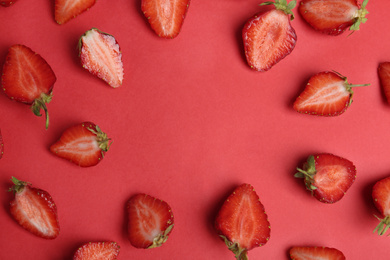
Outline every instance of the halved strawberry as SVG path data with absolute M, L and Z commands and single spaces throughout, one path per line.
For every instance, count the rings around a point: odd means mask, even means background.
M 159 37 L 168 38 L 174 38 L 178 35 L 181 30 L 184 20 L 190 4 L 190 0 L 142 0 L 141 4 L 141 8 L 151 27 Z
M 0 159 L 1 159 L 4 153 L 4 143 L 3 138 L 1 133 L 1 129 L 0 131 Z
M 295 46 L 297 39 L 296 34 L 289 21 L 295 19 L 292 10 L 296 4 L 296 0 L 292 0 L 288 5 L 287 2 L 282 0 L 277 0 L 274 2 L 266 2 L 260 5 L 275 5 L 276 9 L 262 13 L 257 14 L 247 21 L 243 29 L 242 34 L 245 53 L 248 65 L 253 69 L 259 71 L 267 71 L 281 60 L 291 53 Z
M 348 27 L 351 31 L 359 30 L 360 24 L 368 21 L 365 17 L 368 13 L 366 6 L 369 0 L 364 0 L 361 6 L 356 0 L 302 0 L 298 9 L 304 20 L 310 24 L 314 28 L 320 32 L 335 36 L 339 35 L 345 31 Z
M 91 242 L 84 244 L 76 251 L 74 255 L 73 260 L 113 260 L 117 259 L 118 256 L 120 251 L 120 246 L 115 242 L 108 241 L 104 242 Z
M 380 63 L 378 67 L 378 74 L 382 88 L 382 89 L 389 104 L 390 104 L 390 62 L 382 62 L 384 63 Z
M 49 193 L 39 188 L 32 187 L 30 183 L 24 182 L 12 177 L 11 181 L 15 184 L 8 190 L 13 192 L 15 197 L 10 203 L 10 212 L 13 218 L 25 229 L 35 235 L 47 239 L 54 239 L 59 235 L 60 229 L 57 214 L 57 207 Z
M 58 24 L 63 24 L 74 18 L 84 12 L 90 9 L 96 2 L 96 0 L 55 0 L 55 19 Z
M 46 128 L 48 128 L 49 122 L 49 116 L 46 105 L 48 103 L 52 100 L 52 92 L 53 86 L 56 81 L 56 77 L 53 71 L 47 62 L 38 54 L 33 51 L 29 48 L 23 45 L 14 45 L 9 48 L 5 63 L 3 67 L 2 79 L 2 89 L 9 98 L 26 104 L 31 105 L 31 109 L 36 116 L 41 116 L 40 110 L 43 109 L 46 115 Z
M 298 171 L 295 175 L 296 178 L 303 178 L 307 189 L 312 192 L 315 198 L 324 203 L 334 203 L 340 200 L 351 186 L 356 178 L 356 168 L 350 160 L 331 154 L 324 153 L 322 154 L 312 155 L 308 157 L 307 162 L 303 164 L 303 169 L 297 168 Z
M 0 2 L 0 6 L 8 7 L 14 4 L 17 0 L 1 0 Z
M 161 246 L 162 244 L 166 242 L 174 226 L 174 217 L 170 206 L 166 202 L 145 194 L 138 194 L 131 197 L 127 204 L 128 218 L 128 237 L 132 245 L 137 248 L 153 248 Z
M 353 93 L 352 88 L 359 86 L 367 86 L 371 84 L 352 85 L 348 83 L 347 78 L 338 73 L 326 71 L 325 72 L 321 72 L 311 77 L 308 82 L 304 90 L 295 101 L 293 105 L 294 110 L 301 113 L 323 116 L 336 116 L 345 112 L 352 102 Z
M 339 250 L 334 248 L 324 247 L 292 247 L 290 250 L 290 256 L 292 260 L 314 260 L 312 259 L 321 260 L 344 260 L 346 259 L 343 253 Z
M 111 87 L 116 88 L 122 85 L 124 72 L 123 71 L 122 54 L 119 45 L 114 37 L 95 28 L 88 31 L 80 38 L 79 45 L 79 54 L 82 66 L 91 73 L 101 79 L 108 83 Z
M 390 176 L 379 181 L 375 184 L 373 188 L 372 195 L 373 200 L 376 207 L 384 218 L 382 220 L 381 218 L 377 217 L 380 222 L 373 232 L 377 231 L 379 235 L 384 235 L 390 227 Z
M 228 247 L 235 255 L 237 260 L 247 259 L 247 251 L 248 251 L 256 247 L 262 246 L 267 243 L 270 237 L 270 224 L 268 220 L 263 206 L 253 187 L 249 184 L 242 184 L 236 188 L 230 196 L 226 200 L 220 210 L 216 218 L 215 225 L 217 232 L 224 241 Z
M 89 122 L 85 122 L 71 127 L 65 130 L 59 140 L 50 147 L 50 151 L 54 154 L 62 158 L 70 161 L 80 166 L 85 167 L 93 166 L 99 163 L 103 159 L 104 155 L 109 149 L 111 143 L 108 142 L 111 140 L 96 124 Z

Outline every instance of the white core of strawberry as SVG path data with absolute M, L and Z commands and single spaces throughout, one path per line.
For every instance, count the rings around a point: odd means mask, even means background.
M 87 136 L 80 138 L 78 137 L 73 140 L 66 145 L 61 147 L 58 147 L 58 152 L 64 153 L 63 152 L 67 153 L 74 154 L 80 157 L 84 157 L 86 154 L 95 153 L 101 150 L 97 141 L 96 140 L 96 136 Z

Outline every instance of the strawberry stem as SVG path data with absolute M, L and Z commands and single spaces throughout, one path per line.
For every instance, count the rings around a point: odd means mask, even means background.
M 20 192 L 24 189 L 24 187 L 30 184 L 30 183 L 18 180 L 18 179 L 12 176 L 11 179 L 11 180 L 14 184 L 14 186 L 13 186 L 7 191 L 11 192 L 12 191 L 15 195 L 15 193 Z
M 303 165 L 303 169 L 297 168 L 295 169 L 298 171 L 294 176 L 294 177 L 299 178 L 304 178 L 305 180 L 305 184 L 307 189 L 311 191 L 312 191 L 318 188 L 317 187 L 313 185 L 314 181 L 314 177 L 317 171 L 316 172 L 315 163 L 315 159 L 313 155 L 312 155 L 308 157 L 307 162 Z
M 231 251 L 235 254 L 236 260 L 248 260 L 247 253 L 247 249 L 245 248 L 241 248 L 238 243 L 235 243 L 231 241 L 226 237 L 222 235 L 219 236 L 224 240 L 224 241 L 230 251 Z
M 380 236 L 384 235 L 390 227 L 390 216 L 386 216 L 385 218 L 381 219 L 378 217 L 374 215 L 380 222 L 374 230 L 373 233 L 377 232 Z M 388 236 L 390 236 L 389 234 Z
M 35 99 L 31 109 L 36 116 L 42 116 L 41 112 L 40 112 L 42 108 L 44 110 L 46 119 L 46 129 L 48 129 L 49 123 L 49 115 L 48 110 L 46 106 L 46 103 L 49 103 L 52 99 L 53 96 L 52 93 L 47 94 L 43 93 L 42 93 L 40 97 L 40 98 Z
M 361 23 L 365 23 L 367 20 L 368 19 L 364 17 L 369 13 L 366 8 L 367 4 L 368 4 L 368 0 L 364 0 L 362 4 L 360 9 L 357 12 L 354 18 L 355 22 L 355 23 L 348 29 L 352 31 L 352 32 L 360 29 L 360 25 Z
M 291 15 L 291 20 L 294 20 L 295 17 L 293 11 L 292 13 L 292 9 L 294 9 L 296 5 L 296 0 L 293 0 L 288 3 L 287 0 L 275 0 L 275 2 L 269 1 L 260 4 L 260 6 L 267 5 L 274 5 L 277 10 L 281 10 L 282 11 L 288 15 Z

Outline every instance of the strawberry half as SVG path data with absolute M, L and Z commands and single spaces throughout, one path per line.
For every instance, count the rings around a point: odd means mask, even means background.
M 106 242 L 90 242 L 83 245 L 76 251 L 74 255 L 73 260 L 113 260 L 117 259 L 118 254 L 119 256 L 120 249 L 119 245 L 115 242 L 111 242 L 110 241 Z
M 352 85 L 348 83 L 347 78 L 338 73 L 326 71 L 325 72 L 321 72 L 311 77 L 308 82 L 304 90 L 295 101 L 293 107 L 297 112 L 321 116 L 336 116 L 345 112 L 352 102 L 353 92 L 352 87 L 367 86 L 371 84 Z
M 339 35 L 345 31 L 348 28 L 353 31 L 359 30 L 361 23 L 365 23 L 368 19 L 364 17 L 368 14 L 366 7 L 368 0 L 364 0 L 361 6 L 358 4 L 357 0 L 302 0 L 298 9 L 304 20 L 308 23 L 315 29 L 323 33 L 335 36 Z
M 378 67 L 378 75 L 380 80 L 381 86 L 386 98 L 388 103 L 390 104 L 390 62 L 382 62 L 384 63 L 380 63 Z
M 96 0 L 55 0 L 55 19 L 58 24 L 63 24 L 76 17 L 82 13 L 90 9 L 96 2 Z
M 270 224 L 268 220 L 263 206 L 253 187 L 249 184 L 242 184 L 236 188 L 232 194 L 226 200 L 220 210 L 216 218 L 215 225 L 217 232 L 224 241 L 228 247 L 235 255 L 237 260 L 247 259 L 247 251 L 266 244 L 270 237 Z
M 104 155 L 109 149 L 111 143 L 108 142 L 111 140 L 96 124 L 89 122 L 85 122 L 71 127 L 65 130 L 59 140 L 50 147 L 50 151 L 54 154 L 62 158 L 70 161 L 82 167 L 87 167 L 96 165 L 103 159 Z
M 339 250 L 334 248 L 324 247 L 292 247 L 290 250 L 290 258 L 293 260 L 314 260 L 312 259 L 321 260 L 344 260 L 346 259 L 343 253 Z
M 48 103 L 52 100 L 52 90 L 53 86 L 56 81 L 56 77 L 53 71 L 47 62 L 38 54 L 33 51 L 29 48 L 23 45 L 14 45 L 9 48 L 5 63 L 3 67 L 2 80 L 2 89 L 9 98 L 26 104 L 31 105 L 31 109 L 36 116 L 41 116 L 40 110 L 43 109 L 46 115 L 46 129 L 48 128 L 49 122 L 49 116 L 46 105 Z
M 166 202 L 145 194 L 138 194 L 131 197 L 127 204 L 128 218 L 128 237 L 132 245 L 137 248 L 153 248 L 161 246 L 162 244 L 166 242 L 174 226 L 174 219 L 172 211 L 170 207 Z
M 11 181 L 15 184 L 8 190 L 13 192 L 15 197 L 10 203 L 10 212 L 13 218 L 25 229 L 35 235 L 47 239 L 54 239 L 58 236 L 60 231 L 57 213 L 57 207 L 49 193 L 38 188 L 32 187 L 30 183 L 20 181 L 14 177 L 12 177 Z
M 142 0 L 141 4 L 141 8 L 151 27 L 159 37 L 168 38 L 175 38 L 180 32 L 187 12 L 190 4 L 190 0 Z
M 79 45 L 79 54 L 82 66 L 92 74 L 108 83 L 111 87 L 116 88 L 122 85 L 124 72 L 123 71 L 122 54 L 119 45 L 114 37 L 95 28 L 88 31 L 80 38 Z
M 7 7 L 8 7 L 14 4 L 17 0 L 1 0 L 0 2 L 0 6 Z
M 4 153 L 4 143 L 3 138 L 1 133 L 1 129 L 0 131 L 0 159 L 1 159 Z
M 248 65 L 253 69 L 257 71 L 267 71 L 281 60 L 291 53 L 295 46 L 297 39 L 296 34 L 289 21 L 295 19 L 292 10 L 296 4 L 296 0 L 292 0 L 288 5 L 287 2 L 282 0 L 277 0 L 274 2 L 266 2 L 260 5 L 275 5 L 275 9 L 264 13 L 257 14 L 248 20 L 244 26 L 242 33 L 245 53 Z
M 379 235 L 384 235 L 390 227 L 390 176 L 379 181 L 374 185 L 372 193 L 372 197 L 375 205 L 384 218 L 382 220 L 378 217 L 377 217 L 380 222 L 373 232 L 377 231 Z
M 331 154 L 323 154 L 311 155 L 304 164 L 302 169 L 297 168 L 298 171 L 295 175 L 296 178 L 303 178 L 307 189 L 312 192 L 313 196 L 320 201 L 326 203 L 334 203 L 340 200 L 351 186 L 356 178 L 356 168 L 350 160 Z

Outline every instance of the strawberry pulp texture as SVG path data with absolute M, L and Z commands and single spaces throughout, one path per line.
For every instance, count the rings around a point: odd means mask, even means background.
M 55 0 L 55 9 L 54 14 L 55 20 L 59 25 L 66 23 L 72 19 L 76 17 L 82 13 L 88 10 L 93 6 L 95 5 L 96 1 L 97 0 Z
M 113 260 L 117 259 L 118 256 L 120 251 L 120 246 L 115 242 L 108 241 L 104 242 L 90 242 L 83 245 L 76 251 L 74 255 L 73 260 Z
M 377 219 L 381 221 L 380 222 L 374 230 L 374 232 L 376 232 L 380 235 L 384 235 L 390 227 L 390 176 L 379 181 L 374 185 L 372 193 L 372 197 L 375 205 L 384 218 L 380 219 L 382 218 L 377 217 Z
M 390 104 L 390 62 L 383 62 L 379 64 L 378 69 L 378 74 L 383 92 L 385 96 L 388 103 Z
M 339 250 L 335 248 L 323 247 L 292 247 L 289 252 L 291 260 L 311 260 L 316 259 L 321 260 L 345 260 L 346 258 L 344 254 Z

